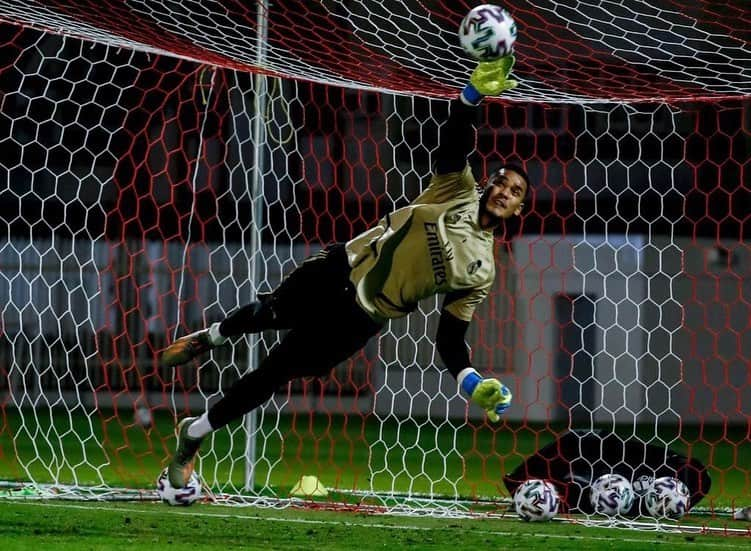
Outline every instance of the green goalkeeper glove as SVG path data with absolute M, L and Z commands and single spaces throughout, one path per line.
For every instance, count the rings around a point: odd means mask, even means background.
M 515 62 L 514 55 L 509 55 L 493 61 L 478 63 L 470 78 L 470 82 L 463 91 L 462 95 L 467 102 L 471 104 L 478 104 L 483 96 L 495 96 L 512 89 L 518 85 L 518 81 L 508 78 Z
M 477 371 L 471 368 L 467 368 L 460 373 L 458 378 L 461 389 L 477 404 L 486 411 L 488 418 L 493 422 L 499 422 L 501 414 L 505 412 L 510 406 L 512 399 L 512 395 L 509 389 L 498 380 L 494 378 L 482 378 Z

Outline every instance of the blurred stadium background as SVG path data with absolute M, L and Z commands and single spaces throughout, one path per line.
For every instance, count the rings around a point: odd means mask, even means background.
M 277 338 L 272 333 L 217 352 L 199 368 L 162 369 L 156 354 L 170 339 L 212 321 L 274 286 L 297 262 L 327 242 L 346 240 L 417 195 L 428 177 L 438 126 L 472 66 L 458 47 L 455 25 L 474 3 L 458 1 L 191 3 L 142 0 L 135 2 L 3 2 L 0 129 L 0 295 L 2 330 L 0 341 L 0 476 L 10 488 L 20 483 L 50 484 L 67 494 L 149 489 L 173 447 L 173 420 L 202 409 L 265 354 Z M 427 301 L 410 319 L 393 322 L 381 337 L 323 381 L 297 381 L 239 427 L 223 430 L 203 452 L 200 471 L 217 494 L 252 503 L 281 497 L 301 474 L 316 474 L 333 490 L 367 496 L 386 506 L 459 508 L 507 496 L 499 480 L 528 454 L 568 428 L 605 430 L 673 447 L 709 465 L 713 490 L 701 506 L 714 518 L 749 503 L 749 475 L 751 255 L 747 240 L 751 138 L 751 11 L 745 2 L 659 1 L 624 7 L 615 2 L 515 2 L 509 8 L 519 24 L 516 73 L 521 87 L 486 109 L 472 162 L 480 176 L 507 157 L 521 161 L 536 184 L 528 213 L 498 241 L 498 284 L 472 326 L 473 361 L 481 372 L 496 375 L 512 388 L 516 401 L 501 427 L 492 427 L 456 393 L 455 381 L 442 371 L 432 345 L 439 302 Z M 148 409 L 154 424 L 143 428 L 134 413 Z

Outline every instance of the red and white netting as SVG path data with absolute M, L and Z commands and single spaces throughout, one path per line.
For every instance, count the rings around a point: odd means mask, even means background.
M 198 365 L 176 370 L 159 367 L 157 353 L 171 339 L 219 318 L 277 284 L 282 276 L 323 243 L 348 239 L 417 195 L 428 177 L 438 127 L 473 66 L 458 46 L 455 29 L 471 3 L 442 1 L 224 1 L 36 2 L 8 0 L 0 5 L 3 39 L 0 49 L 0 320 L 0 479 L 78 493 L 151 488 L 174 444 L 173 419 L 204 409 L 277 341 L 274 333 L 218 351 Z M 747 245 L 751 132 L 751 11 L 745 2 L 521 2 L 509 7 L 518 24 L 516 90 L 487 104 L 473 160 L 478 177 L 509 156 L 524 164 L 536 184 L 523 221 L 498 243 L 497 285 L 472 326 L 473 363 L 484 373 L 496 375 L 512 388 L 516 402 L 500 429 L 488 426 L 479 411 L 457 395 L 455 381 L 443 371 L 432 347 L 439 301 L 426 301 L 410 319 L 393 322 L 380 338 L 322 382 L 298 381 L 280 392 L 244 424 L 218 432 L 203 448 L 198 470 L 216 493 L 240 501 L 281 498 L 302 474 L 316 474 L 329 489 L 398 510 L 432 507 L 456 512 L 508 496 L 500 478 L 537 447 L 569 428 L 599 429 L 672 447 L 709 465 L 714 487 L 701 506 L 713 515 L 745 504 L 749 489 L 748 425 L 751 297 L 751 251 Z
M 212 65 L 348 87 L 427 96 L 449 97 L 466 80 L 469 64 L 456 39 L 457 23 L 475 3 L 457 0 L 397 2 L 387 0 L 250 2 L 222 1 L 198 2 L 139 0 L 126 3 L 82 1 L 66 2 L 33 2 L 9 0 L 0 9 L 1 19 L 125 48 L 165 54 Z M 519 29 L 517 74 L 523 75 L 521 86 L 509 95 L 512 100 L 587 103 L 602 101 L 672 101 L 702 98 L 742 97 L 749 95 L 749 11 L 743 2 L 619 2 L 615 1 L 537 2 L 522 0 L 509 5 Z

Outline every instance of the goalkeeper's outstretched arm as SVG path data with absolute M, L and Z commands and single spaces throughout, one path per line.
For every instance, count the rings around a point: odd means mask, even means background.
M 442 126 L 439 133 L 439 142 L 434 169 L 435 174 L 439 175 L 462 171 L 466 166 L 467 158 L 474 148 L 475 140 L 475 131 L 474 126 L 478 117 L 479 110 L 477 106 L 468 104 L 458 98 L 451 101 L 449 118 Z
M 478 117 L 479 105 L 485 96 L 495 96 L 517 87 L 517 82 L 508 78 L 515 61 L 514 56 L 510 55 L 491 62 L 480 62 L 472 74 L 469 82 L 458 97 L 451 102 L 449 118 L 441 128 L 439 135 L 439 142 L 434 170 L 436 174 L 447 174 L 463 170 L 466 164 L 468 155 L 473 151 L 475 142 L 474 126 Z

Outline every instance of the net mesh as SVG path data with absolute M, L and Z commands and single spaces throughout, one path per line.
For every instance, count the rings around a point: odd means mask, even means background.
M 402 2 L 286 1 L 270 8 L 267 2 L 190 2 L 139 0 L 124 5 L 83 1 L 67 2 L 21 2 L 9 0 L 0 15 L 8 20 L 68 33 L 113 45 L 167 53 L 214 65 L 345 86 L 428 96 L 449 96 L 465 79 L 470 65 L 456 39 L 457 23 L 475 3 L 445 0 Z M 622 101 L 664 101 L 741 96 L 749 93 L 748 43 L 749 13 L 743 2 L 638 2 L 627 7 L 616 1 L 562 3 L 515 1 L 513 15 L 523 38 L 516 47 L 519 73 L 525 76 L 519 88 L 507 96 L 514 100 L 563 102 Z
M 221 317 L 277 284 L 300 261 L 327 242 L 345 241 L 418 194 L 430 173 L 430 160 L 448 104 L 472 68 L 455 39 L 456 24 L 471 6 L 463 2 L 284 2 L 277 5 L 164 1 L 3 3 L 2 81 L 0 294 L 2 333 L 0 344 L 0 479 L 76 494 L 144 496 L 172 452 L 174 420 L 205 408 L 280 338 L 273 332 L 217 350 L 198 366 L 170 370 L 159 366 L 157 352 L 173 339 Z M 495 509 L 508 494 L 500 479 L 535 449 L 570 428 L 599 429 L 670 446 L 708 465 L 714 484 L 702 507 L 717 518 L 749 496 L 748 408 L 749 306 L 746 278 L 751 261 L 745 238 L 751 120 L 749 105 L 749 8 L 741 3 L 638 2 L 627 11 L 619 2 L 519 2 L 512 9 L 520 30 L 516 71 L 522 84 L 502 102 L 490 101 L 477 136 L 476 173 L 482 176 L 507 157 L 520 160 L 536 184 L 528 213 L 497 242 L 497 282 L 470 330 L 474 365 L 484 374 L 497 376 L 513 389 L 515 404 L 499 428 L 486 424 L 480 411 L 464 402 L 433 351 L 439 301 L 425 301 L 412 317 L 392 322 L 382 336 L 323 380 L 298 380 L 272 398 L 249 424 L 231 424 L 203 447 L 198 469 L 219 500 L 278 503 L 303 474 L 317 475 L 336 500 L 398 511 Z

